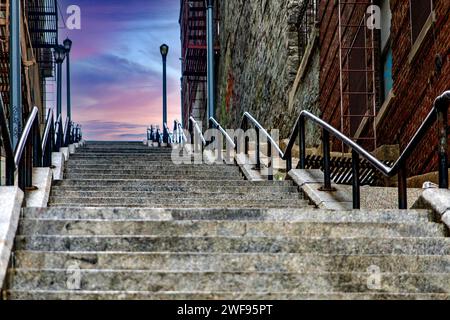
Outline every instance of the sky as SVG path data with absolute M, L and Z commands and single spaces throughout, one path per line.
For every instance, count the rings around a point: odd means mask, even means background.
M 170 46 L 167 66 L 168 88 L 168 117 L 169 125 L 175 119 L 180 119 L 180 88 L 181 66 L 180 30 L 178 25 L 180 0 L 59 0 L 60 14 L 59 42 L 68 37 L 73 41 L 70 57 L 71 61 L 71 88 L 73 121 L 81 123 L 85 140 L 143 140 L 146 135 L 146 128 L 151 124 L 162 124 L 162 60 L 159 47 L 163 42 Z M 69 30 L 63 25 L 69 16 L 66 12 L 69 5 L 78 5 L 81 10 L 81 30 Z

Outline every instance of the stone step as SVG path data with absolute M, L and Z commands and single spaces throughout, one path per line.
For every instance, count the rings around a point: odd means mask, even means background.
M 5 299 L 16 300 L 238 300 L 332 300 L 449 300 L 450 294 L 394 293 L 322 293 L 294 293 L 288 292 L 284 293 L 244 292 L 191 292 L 178 293 L 174 292 L 158 292 L 158 293 L 146 291 L 133 292 L 129 291 L 88 291 L 60 290 L 56 291 L 44 290 L 7 290 L 5 293 Z
M 94 207 L 113 207 L 130 208 L 134 207 L 151 208 L 177 208 L 181 207 L 194 209 L 199 207 L 208 208 L 295 208 L 304 208 L 308 207 L 308 202 L 304 200 L 280 199 L 282 200 L 256 200 L 238 199 L 232 200 L 224 199 L 179 199 L 175 198 L 168 201 L 167 199 L 137 198 L 69 198 L 50 198 L 49 207 L 65 207 L 69 208 Z
M 151 153 L 156 154 L 163 153 L 167 153 L 169 154 L 173 152 L 174 148 L 151 148 L 145 145 L 140 146 L 118 146 L 114 147 L 104 146 L 87 146 L 77 150 L 80 153 L 111 153 L 109 152 L 118 153 L 130 152 L 139 153 Z
M 276 253 L 274 254 L 254 253 L 155 253 L 135 252 L 131 253 L 123 252 L 57 252 L 35 251 L 17 251 L 14 255 L 14 267 L 24 269 L 65 269 L 68 265 L 75 264 L 82 270 L 141 270 L 179 272 L 198 271 L 209 272 L 299 272 L 303 273 L 318 272 L 322 273 L 331 272 L 366 272 L 371 266 L 377 266 L 383 273 L 450 273 L 450 256 L 416 256 L 394 255 L 386 256 L 364 255 L 307 255 Z
M 240 194 L 257 193 L 265 194 L 288 193 L 296 193 L 300 198 L 303 194 L 299 193 L 297 187 L 273 187 L 269 186 L 255 187 L 247 186 L 249 187 L 211 187 L 206 190 L 202 187 L 176 186 L 159 186 L 142 186 L 136 187 L 114 186 L 114 190 L 106 189 L 103 187 L 83 187 L 81 191 L 79 187 L 61 186 L 54 186 L 52 189 L 52 195 L 57 196 L 65 196 L 92 197 L 90 196 L 96 197 L 100 194 L 103 196 L 110 197 L 123 194 L 124 192 L 132 196 L 147 196 L 148 193 L 153 194 L 164 193 L 168 193 L 168 196 L 183 193 L 185 197 L 207 193 L 231 194 L 236 193 Z
M 127 159 L 131 158 L 136 159 L 159 159 L 163 160 L 167 159 L 171 159 L 172 157 L 170 153 L 154 154 L 156 153 L 142 153 L 136 152 L 138 153 L 128 153 L 130 154 L 117 153 L 76 153 L 70 156 L 73 160 L 80 159 L 99 159 L 97 160 L 106 159 Z
M 269 193 L 267 192 L 263 193 L 259 192 L 251 193 L 227 192 L 229 193 L 221 192 L 210 192 L 210 190 L 202 190 L 198 192 L 183 193 L 177 192 L 135 192 L 113 191 L 88 192 L 78 191 L 58 193 L 57 188 L 51 192 L 52 199 L 56 199 L 89 198 L 141 198 L 146 199 L 150 198 L 163 199 L 167 199 L 167 201 L 172 201 L 172 199 L 177 199 L 181 197 L 184 199 L 208 199 L 212 201 L 215 200 L 239 200 L 274 200 L 290 199 L 294 200 L 303 199 L 302 195 L 297 192 L 293 192 L 289 193 L 285 192 L 273 192 Z
M 368 237 L 334 238 L 277 237 L 177 237 L 143 236 L 139 236 L 17 236 L 15 240 L 16 250 L 57 251 L 84 251 L 167 252 L 177 252 L 254 253 L 280 253 L 317 254 L 352 255 L 450 255 L 450 238 L 372 238 Z
M 353 222 L 360 223 L 395 223 L 428 224 L 431 218 L 431 213 L 424 210 L 390 210 L 380 211 L 376 210 L 354 211 L 332 211 L 306 208 L 298 209 L 248 209 L 244 208 L 238 209 L 206 209 L 202 208 L 190 209 L 155 209 L 133 208 L 107 208 L 26 208 L 22 209 L 22 217 L 29 219 L 64 219 L 69 220 L 92 219 L 101 219 L 112 220 L 117 219 L 169 221 L 176 220 L 214 220 L 267 221 L 304 222 L 321 223 L 349 223 Z
M 88 146 L 77 150 L 77 153 L 81 154 L 86 153 L 125 153 L 129 152 L 136 153 L 136 152 L 143 153 L 151 153 L 155 154 L 164 153 L 172 153 L 172 149 L 159 149 L 157 148 L 153 149 L 146 146 L 138 147 L 129 147 L 131 146 L 117 147 L 111 148 L 107 147 L 103 147 L 99 146 L 93 147 Z
M 215 166 L 184 167 L 176 166 L 166 167 L 168 166 L 143 166 L 139 167 L 127 166 L 116 166 L 107 165 L 100 167 L 89 167 L 91 168 L 80 166 L 75 167 L 73 166 L 69 166 L 65 168 L 65 172 L 70 173 L 100 174 L 115 174 L 119 173 L 128 174 L 151 173 L 158 173 L 159 175 L 163 175 L 169 173 L 183 174 L 184 173 L 211 173 L 218 174 L 216 173 L 229 174 L 239 174 L 240 172 L 239 168 L 234 166 L 225 166 L 218 168 Z
M 93 290 L 97 291 L 106 290 L 120 291 L 183 292 L 219 291 L 232 292 L 300 292 L 328 293 L 341 292 L 366 292 L 370 293 L 375 290 L 368 285 L 373 273 L 290 273 L 272 272 L 268 273 L 260 272 L 217 273 L 205 272 L 163 272 L 141 271 L 118 271 L 80 270 L 76 272 L 80 277 L 78 290 L 86 291 Z M 450 293 L 450 273 L 444 274 L 396 274 L 382 273 L 378 290 L 382 292 L 415 293 Z M 24 290 L 69 290 L 69 281 L 72 273 L 68 273 L 66 269 L 56 270 L 11 269 L 8 273 L 9 288 Z
M 143 173 L 135 174 L 131 173 L 127 174 L 103 174 L 81 173 L 65 173 L 65 178 L 71 180 L 93 180 L 91 179 L 100 180 L 107 180 L 118 179 L 122 180 L 131 179 L 154 180 L 163 180 L 167 179 L 176 180 L 211 180 L 213 179 L 217 181 L 220 180 L 238 180 L 243 177 L 238 173 L 233 174 L 220 172 L 215 173 L 209 172 L 197 172 L 185 173 L 180 175 L 175 172 L 170 172 L 164 175 L 157 172 L 152 173 Z
M 269 187 L 273 186 L 277 187 L 284 186 L 289 187 L 293 186 L 292 181 L 261 181 L 255 182 L 243 180 L 184 180 L 162 179 L 157 180 L 155 179 L 151 181 L 140 179 L 128 179 L 124 180 L 116 179 L 101 179 L 103 180 L 93 179 L 75 180 L 65 179 L 54 183 L 55 186 L 75 186 L 81 188 L 88 186 L 97 186 L 104 187 L 108 186 L 131 187 L 149 186 L 156 187 L 154 186 L 163 187 L 167 186 L 182 187 L 201 187 L 207 190 L 208 188 L 221 186 L 230 187 L 242 187 L 246 186 L 253 187 Z
M 94 159 L 96 158 L 89 159 L 70 159 L 69 162 L 70 165 L 80 166 L 101 165 L 109 165 L 113 166 L 120 165 L 146 166 L 152 167 L 153 166 L 164 166 L 168 168 L 178 167 L 180 165 L 189 165 L 189 163 L 181 162 L 173 162 L 171 158 L 163 159 L 150 159 L 152 158 L 144 159 L 133 158 L 113 159 Z M 201 165 L 206 167 L 219 166 L 219 167 L 226 166 L 219 163 L 208 164 L 198 161 L 200 162 L 192 162 L 192 166 L 197 166 Z
M 131 197 L 127 194 L 117 197 L 107 197 L 103 196 L 95 197 L 86 197 L 82 196 L 78 197 L 69 197 L 68 195 L 60 196 L 56 196 L 52 195 L 50 198 L 50 203 L 61 203 L 65 200 L 69 203 L 77 202 L 90 203 L 97 203 L 114 204 L 118 205 L 130 202 L 134 203 L 169 204 L 191 203 L 206 204 L 217 201 L 220 203 L 235 203 L 243 201 L 247 202 L 262 201 L 269 201 L 280 202 L 274 204 L 282 204 L 290 202 L 294 203 L 300 199 L 302 204 L 304 203 L 299 194 L 278 193 L 276 194 L 262 194 L 258 193 L 252 194 L 230 194 L 231 197 L 221 194 L 215 194 L 207 193 L 196 196 L 187 195 L 176 193 L 178 194 L 172 194 L 172 197 L 158 197 L 157 194 L 151 195 L 150 193 L 148 197 L 144 197 L 143 194 L 138 194 L 134 197 Z
M 212 237 L 217 236 L 240 237 L 274 237 L 279 236 L 288 237 L 292 236 L 337 238 L 338 237 L 380 237 L 384 238 L 411 237 L 445 237 L 445 230 L 442 225 L 429 223 L 421 225 L 410 224 L 349 223 L 327 223 L 281 222 L 215 221 L 148 221 L 142 220 L 138 221 L 126 220 L 59 220 L 37 219 L 21 219 L 18 235 L 25 235 L 139 235 L 168 236 L 201 236 Z

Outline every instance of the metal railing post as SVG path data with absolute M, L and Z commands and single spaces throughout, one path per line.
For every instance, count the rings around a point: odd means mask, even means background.
M 305 126 L 305 119 L 301 116 L 298 127 L 299 131 L 299 142 L 300 154 L 299 169 L 305 169 L 306 167 L 306 145 Z
M 292 152 L 291 150 L 287 150 L 285 155 L 286 169 L 286 173 L 289 173 L 292 169 Z
M 352 170 L 353 180 L 352 187 L 353 205 L 353 209 L 359 209 L 361 208 L 360 197 L 360 189 L 359 168 L 359 156 L 357 152 L 353 151 L 352 152 Z
M 32 180 L 33 160 L 33 148 L 32 141 L 28 140 L 26 144 L 25 151 L 25 175 L 26 183 L 25 188 L 28 189 L 32 187 Z
M 449 187 L 448 162 L 448 109 L 450 102 L 450 94 L 448 97 L 442 96 L 436 106 L 436 108 L 438 115 L 439 145 L 439 188 L 446 189 L 450 188 Z
M 271 142 L 269 138 L 267 138 L 267 148 L 268 166 L 268 179 L 269 181 L 273 181 L 274 180 L 273 171 L 273 161 L 272 150 L 272 146 Z
M 323 145 L 323 158 L 324 180 L 324 185 L 322 189 L 320 190 L 327 191 L 332 191 L 331 179 L 330 158 L 330 136 L 329 132 L 325 129 L 323 129 L 323 135 L 322 139 Z
M 36 118 L 34 126 L 32 138 L 33 144 L 33 165 L 36 167 L 42 167 L 43 165 L 43 151 L 41 148 L 41 138 L 39 134 L 38 126 L 39 126 L 38 122 L 38 118 Z
M 398 193 L 399 209 L 407 209 L 408 205 L 407 198 L 407 175 L 406 164 L 402 162 L 400 169 L 398 173 Z
M 256 132 L 256 140 L 255 157 L 256 163 L 255 168 L 256 170 L 260 170 L 261 168 L 260 149 L 260 132 L 258 127 L 257 126 L 255 130 Z

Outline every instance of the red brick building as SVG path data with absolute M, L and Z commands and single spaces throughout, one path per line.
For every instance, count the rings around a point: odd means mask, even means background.
M 320 105 L 323 118 L 352 137 L 368 149 L 373 150 L 384 145 L 397 145 L 403 150 L 432 108 L 434 99 L 441 93 L 450 88 L 450 65 L 449 61 L 450 41 L 450 0 L 410 0 L 348 1 L 320 0 Z M 414 175 L 437 170 L 437 140 L 435 131 L 429 134 L 409 163 L 410 175 Z M 334 148 L 339 150 L 341 146 L 336 142 Z M 375 7 L 369 7 L 372 3 Z

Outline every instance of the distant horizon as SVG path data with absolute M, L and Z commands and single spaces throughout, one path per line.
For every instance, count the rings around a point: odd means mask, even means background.
M 179 0 L 166 0 L 163 5 L 157 0 L 132 0 L 125 2 L 118 0 L 99 0 L 95 2 L 84 0 L 59 0 L 59 43 L 68 37 L 74 42 L 71 53 L 72 106 L 73 120 L 82 125 L 84 138 L 93 141 L 142 141 L 146 136 L 146 129 L 152 124 L 162 125 L 162 61 L 159 48 L 162 43 L 167 43 L 170 48 L 168 59 L 168 115 L 169 123 L 176 119 L 181 120 L 181 64 L 180 60 L 181 52 L 180 36 L 178 20 L 179 16 Z M 78 5 L 81 9 L 81 30 L 69 30 L 63 25 L 67 17 L 66 10 L 69 5 Z M 64 114 L 66 109 L 65 87 L 64 86 L 63 105 Z M 65 75 L 65 63 L 63 69 Z

